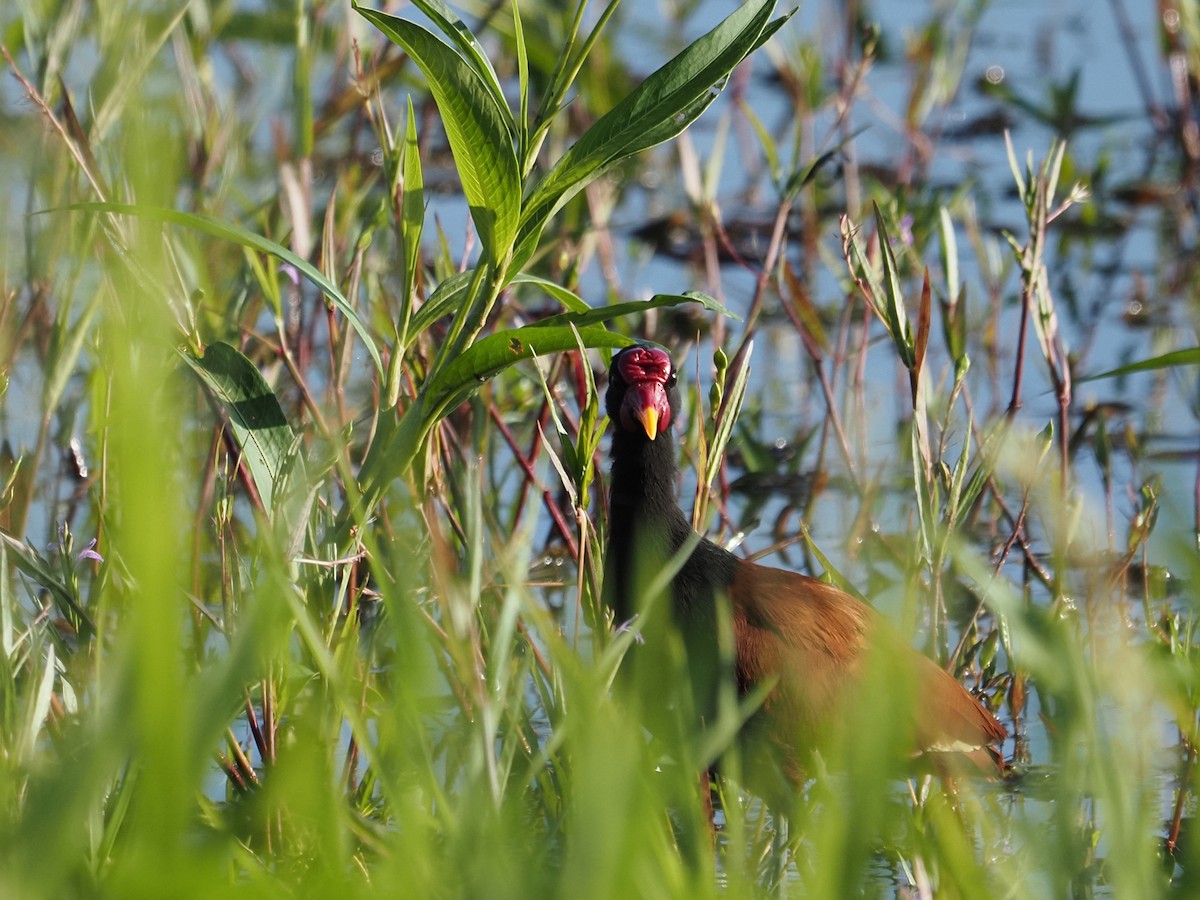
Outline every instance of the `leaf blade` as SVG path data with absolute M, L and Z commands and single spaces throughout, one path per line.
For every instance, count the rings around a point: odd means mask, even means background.
M 585 185 L 622 160 L 680 134 L 717 98 L 719 87 L 738 64 L 786 21 L 787 16 L 768 24 L 775 0 L 760 0 L 742 5 L 713 29 L 645 79 L 633 92 L 600 118 L 560 158 L 533 191 L 523 208 L 516 259 L 526 259 L 546 222 Z
M 695 302 L 715 311 L 727 313 L 714 299 L 698 292 L 677 295 L 659 294 L 647 301 L 637 301 L 552 316 L 522 327 L 501 331 L 477 340 L 469 349 L 440 371 L 427 383 L 422 392 L 430 401 L 429 409 L 436 415 L 448 406 L 462 401 L 483 382 L 495 376 L 517 362 L 539 355 L 576 349 L 581 345 L 595 349 L 619 349 L 635 343 L 632 338 L 607 331 L 603 324 L 620 317 L 659 308 Z
M 499 265 L 503 263 L 517 233 L 522 190 L 518 164 L 512 142 L 513 128 L 511 113 L 489 89 L 487 80 L 452 47 L 433 33 L 414 22 L 360 7 L 354 7 L 388 38 L 404 49 L 425 75 L 440 112 L 462 185 L 481 244 L 489 259 Z
M 378 374 L 384 372 L 379 352 L 365 324 L 349 301 L 333 283 L 311 264 L 284 246 L 240 226 L 202 214 L 184 212 L 167 208 L 108 202 L 81 202 L 56 208 L 69 211 L 98 212 L 130 215 L 183 226 L 262 252 L 294 267 L 319 289 L 343 314 L 359 335 L 372 359 Z
M 208 346 L 203 356 L 199 357 L 180 352 L 181 357 L 211 391 L 226 411 L 252 478 L 266 508 L 271 511 L 291 459 L 294 436 L 276 396 L 252 362 L 235 348 L 223 342 L 216 342 Z
M 1200 365 L 1200 346 L 1173 351 L 1096 374 L 1075 378 L 1075 382 L 1084 382 L 1127 375 L 1147 371 L 1191 365 Z

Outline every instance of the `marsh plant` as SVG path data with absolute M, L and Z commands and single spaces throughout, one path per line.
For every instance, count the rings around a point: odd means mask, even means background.
M 1109 253 L 1121 195 L 1102 159 L 1073 155 L 1077 135 L 1115 120 L 1080 115 L 1075 80 L 1043 102 L 991 81 L 983 94 L 1009 125 L 1025 114 L 1052 131 L 1031 150 L 1008 134 L 984 132 L 1007 164 L 1005 200 L 968 179 L 947 186 L 934 177 L 948 134 L 944 112 L 971 89 L 966 62 L 988 3 L 933 4 L 924 28 L 891 35 L 854 3 L 822 25 L 766 0 L 737 4 L 571 5 L 525 0 L 453 7 L 436 0 L 380 11 L 345 2 L 29 3 L 2 12 L 0 332 L 0 895 L 16 897 L 433 896 L 1152 896 L 1195 891 L 1196 620 L 1191 590 L 1196 559 L 1194 262 L 1197 101 L 1184 90 L 1146 106 L 1157 149 L 1137 202 L 1154 207 L 1164 269 L 1127 315 L 1148 339 L 1124 359 L 1099 349 L 1071 272 Z M 883 687 L 847 715 L 850 740 L 776 809 L 740 789 L 733 736 L 757 698 L 737 699 L 717 726 L 666 741 L 645 731 L 612 688 L 637 629 L 618 629 L 600 600 L 606 528 L 603 375 L 612 352 L 643 336 L 668 344 L 682 373 L 684 500 L 695 527 L 727 545 L 860 592 L 985 703 L 1009 728 L 1005 778 L 943 780 L 884 766 L 900 703 Z M 881 65 L 907 74 L 891 169 L 864 165 L 872 78 Z M 1163 5 L 1161 70 L 1200 75 L 1200 31 L 1190 6 Z M 720 759 L 722 773 L 701 789 L 698 773 Z

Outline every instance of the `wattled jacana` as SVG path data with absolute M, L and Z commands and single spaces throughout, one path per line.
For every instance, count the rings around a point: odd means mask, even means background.
M 761 686 L 766 698 L 742 732 L 753 737 L 760 749 L 746 758 L 746 778 L 753 788 L 756 766 L 769 763 L 795 784 L 815 737 L 836 722 L 865 678 L 871 654 L 883 648 L 897 681 L 906 681 L 912 696 L 907 751 L 933 758 L 939 769 L 951 758 L 965 758 L 985 771 L 998 772 L 1000 761 L 993 747 L 1007 736 L 1001 724 L 950 675 L 905 643 L 870 606 L 838 588 L 804 575 L 751 563 L 696 535 L 676 501 L 677 454 L 670 430 L 679 410 L 676 372 L 669 354 L 656 344 L 642 343 L 624 349 L 613 358 L 605 403 L 613 427 L 608 547 L 603 591 L 619 625 L 640 614 L 647 580 L 682 551 L 688 554 L 672 580 L 667 604 L 682 638 L 698 716 L 713 715 L 720 671 L 719 634 L 723 623 L 733 638 L 732 673 L 741 697 Z

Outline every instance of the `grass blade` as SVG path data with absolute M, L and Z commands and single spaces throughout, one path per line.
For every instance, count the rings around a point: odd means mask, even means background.
M 382 373 L 383 367 L 379 353 L 367 327 L 349 301 L 319 270 L 287 248 L 240 226 L 201 214 L 183 212 L 161 207 L 102 202 L 85 202 L 59 207 L 65 210 L 129 215 L 184 226 L 262 252 L 294 267 L 322 291 L 344 315 L 358 333 L 371 357 L 377 372 Z

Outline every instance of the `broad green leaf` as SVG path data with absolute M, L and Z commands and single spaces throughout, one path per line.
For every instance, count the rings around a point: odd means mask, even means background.
M 237 440 L 257 489 L 268 512 L 272 509 L 289 461 L 292 457 L 293 432 L 276 397 L 257 368 L 235 348 L 221 341 L 208 346 L 204 355 L 198 358 L 185 353 L 180 355 L 211 390 L 228 414 Z
M 600 324 L 590 324 L 574 329 L 569 325 L 546 326 L 540 323 L 491 334 L 477 341 L 464 353 L 439 372 L 426 387 L 426 394 L 430 399 L 430 408 L 439 420 L 445 411 L 462 403 L 482 384 L 519 361 L 577 348 L 577 336 L 589 348 L 622 348 L 635 343 L 632 338 L 609 331 Z
M 596 323 L 609 321 L 622 316 L 640 313 L 662 307 L 676 306 L 685 303 L 694 302 L 709 310 L 729 318 L 740 321 L 739 317 L 730 311 L 709 295 L 696 291 L 690 291 L 682 294 L 657 294 L 645 301 L 630 301 L 592 309 L 590 308 L 578 313 L 572 312 L 553 316 L 540 320 L 537 324 L 544 326 L 571 324 L 580 327 Z
M 184 226 L 267 254 L 294 267 L 316 286 L 343 314 L 359 335 L 371 357 L 377 372 L 383 373 L 381 358 L 368 330 L 356 311 L 335 285 L 313 266 L 287 248 L 237 225 L 201 214 L 187 213 L 165 208 L 106 202 L 84 202 L 65 206 L 60 208 L 73 211 L 100 212 L 130 215 Z
M 467 295 L 474 269 L 457 273 L 442 281 L 429 297 L 427 301 L 413 316 L 411 332 L 414 336 L 422 332 L 439 319 L 454 312 Z M 535 275 L 520 272 L 511 279 L 510 284 L 528 284 L 540 288 L 559 302 L 570 312 L 587 312 L 592 308 L 575 293 L 551 281 Z
M 538 184 L 523 208 L 516 260 L 518 266 L 532 254 L 545 222 L 581 189 L 618 162 L 682 133 L 715 99 L 731 70 L 785 22 L 786 17 L 767 25 L 775 0 L 748 2 L 650 76 L 582 135 Z
M 578 348 L 580 341 L 585 347 L 614 349 L 631 345 L 633 339 L 606 330 L 601 324 L 624 315 L 697 301 L 707 308 L 724 312 L 715 300 L 697 292 L 681 295 L 657 295 L 646 302 L 624 303 L 582 312 L 561 314 L 530 325 L 482 338 L 430 379 L 394 427 L 381 426 L 382 435 L 373 443 L 359 473 L 367 509 L 372 507 L 387 480 L 407 472 L 412 466 L 429 431 L 455 406 L 465 401 L 485 382 L 516 362 L 538 355 Z
M 634 339 L 607 331 L 602 324 L 626 315 L 697 301 L 707 308 L 724 313 L 723 308 L 712 298 L 698 292 L 681 295 L 656 295 L 648 301 L 623 303 L 589 310 L 555 315 L 526 326 L 499 332 L 480 339 L 455 360 L 438 372 L 424 388 L 423 393 L 429 400 L 429 408 L 439 417 L 446 408 L 462 402 L 483 383 L 518 361 L 550 353 L 576 349 L 581 341 L 585 347 L 615 349 L 631 345 Z
M 360 13 L 409 54 L 425 75 L 441 114 L 461 182 L 484 252 L 498 267 L 503 267 L 516 235 L 522 190 L 519 169 L 512 140 L 511 112 L 490 91 L 484 78 L 454 49 L 431 32 L 416 23 L 372 10 L 356 7 Z
M 1200 364 L 1200 347 L 1194 347 L 1170 352 L 1162 355 L 1139 361 L 1097 374 L 1076 378 L 1075 382 L 1083 382 L 1107 378 L 1118 377 L 1136 373 L 1146 371 Z
M 481 82 L 493 97 L 498 108 L 505 114 L 503 118 L 511 136 L 516 137 L 515 123 L 508 111 L 507 102 L 497 75 L 481 44 L 463 21 L 441 0 L 412 0 L 413 4 L 433 20 L 443 33 L 456 45 L 469 66 L 478 76 Z M 359 12 L 364 14 L 368 11 L 356 6 Z

